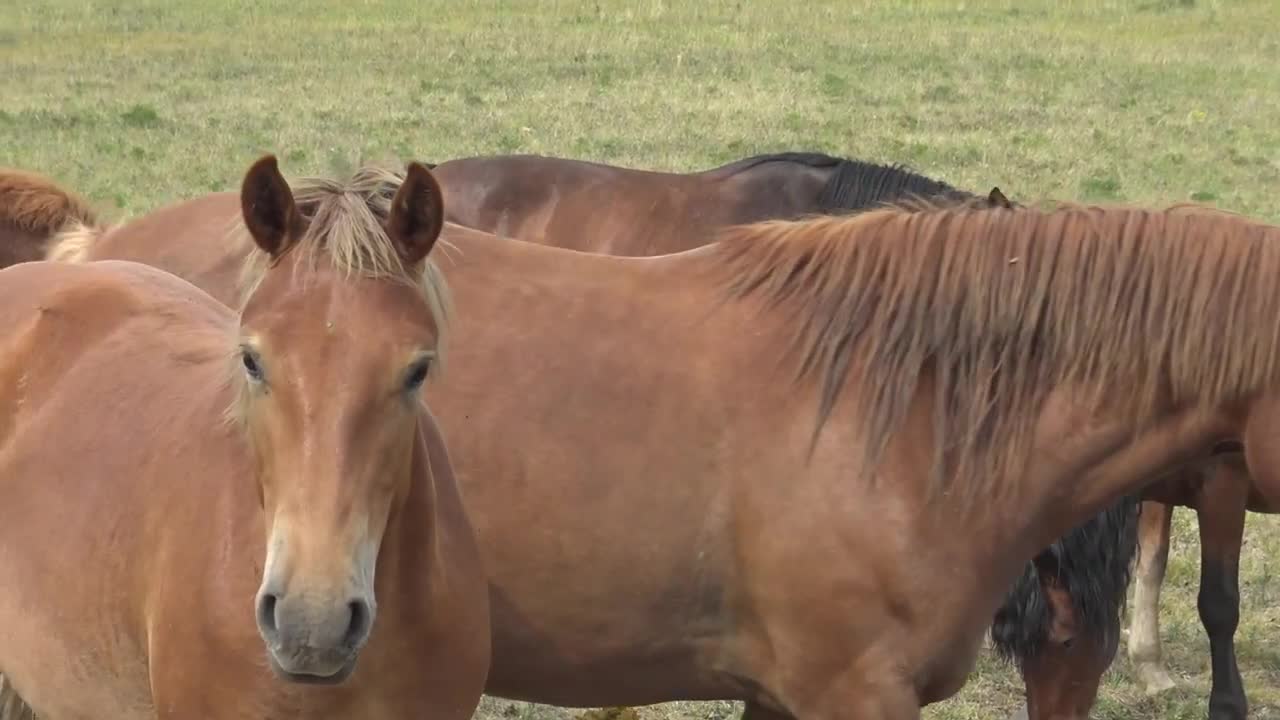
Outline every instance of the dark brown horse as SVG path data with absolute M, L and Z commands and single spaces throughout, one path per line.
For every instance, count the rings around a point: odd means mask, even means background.
M 576 253 L 452 228 L 444 271 L 460 304 L 449 381 L 427 392 L 446 432 L 484 548 L 492 586 L 495 662 L 488 689 L 496 694 L 564 705 L 642 704 L 673 699 L 742 698 L 755 716 L 915 718 L 920 705 L 946 698 L 962 685 L 1000 600 L 1027 561 L 1065 532 L 1169 470 L 1204 461 L 1221 439 L 1242 441 L 1258 488 L 1280 498 L 1280 446 L 1269 431 L 1278 420 L 1280 301 L 1264 279 L 1280 271 L 1280 229 L 1201 209 L 1062 208 L 1055 211 L 926 207 L 742 228 L 703 248 L 667 257 L 635 259 Z M 215 291 L 225 290 L 200 246 L 220 239 L 197 231 L 235 213 L 234 199 L 215 194 L 166 209 L 167 234 L 134 233 L 126 226 L 100 238 L 116 251 L 164 258 L 167 268 Z M 105 257 L 95 241 L 80 248 L 83 259 Z
M 1026 706 L 1019 714 L 1034 720 L 1087 720 L 1097 696 L 1102 675 L 1114 659 L 1120 637 L 1121 619 L 1138 538 L 1138 499 L 1131 495 L 1061 538 L 1029 564 L 1007 595 L 991 627 L 992 644 L 999 656 L 1015 664 L 1024 678 Z
M 791 152 L 750 157 L 713 169 L 685 174 L 625 168 L 568 159 L 528 155 L 461 158 L 441 163 L 433 170 L 445 189 L 447 220 L 498 235 L 537 243 L 618 256 L 648 256 L 679 252 L 705 244 L 723 227 L 763 220 L 786 219 L 858 209 L 910 195 L 943 199 L 967 199 L 971 194 L 896 166 L 880 165 L 815 153 Z M 988 195 L 991 204 L 1009 204 L 997 187 Z
M 1016 660 L 1027 679 L 1029 701 L 1036 718 L 1070 717 L 1064 708 L 1091 707 L 1097 683 L 1061 682 L 1062 674 L 1050 674 L 1036 668 L 1063 666 L 1050 661 L 1058 651 L 1081 657 L 1086 648 L 1097 646 L 1091 656 L 1104 669 L 1113 655 L 1133 544 L 1118 539 L 1133 536 L 1135 502 L 1129 500 L 1080 526 L 1038 556 L 1009 595 L 992 628 L 997 649 Z M 162 237 L 167 228 L 180 220 L 196 223 L 189 230 L 200 234 L 216 231 L 220 221 L 193 216 L 184 204 L 170 206 L 131 222 L 127 232 L 115 233 L 81 225 L 77 231 L 66 233 L 53 252 L 54 259 L 75 259 L 92 244 L 95 257 L 120 257 L 184 268 L 187 274 L 200 276 L 206 285 L 224 294 L 236 281 L 239 262 L 214 244 L 197 247 L 138 245 L 137 237 Z M 976 196 L 941 182 L 895 167 L 843 160 L 821 194 L 831 200 L 820 207 L 823 211 L 856 210 L 918 194 L 954 199 L 972 199 Z M 1005 208 L 1012 205 L 995 189 L 987 203 Z M 686 243 L 706 243 L 714 238 L 686 236 Z M 1087 680 L 1091 670 L 1071 664 Z M 1044 588 L 1032 592 L 1028 583 L 1044 583 Z
M 117 261 L 80 264 L 27 261 L 0 271 L 0 692 L 0 711 L 21 718 L 32 708 L 47 720 L 98 717 L 132 720 L 278 718 L 470 718 L 483 690 L 490 650 L 486 577 L 439 429 L 422 401 L 421 386 L 443 358 L 448 303 L 443 281 L 428 257 L 443 224 L 439 190 L 426 169 L 415 166 L 375 213 L 352 187 L 322 178 L 298 186 L 296 197 L 270 157 L 254 163 L 224 209 L 222 231 L 204 239 L 242 258 L 237 292 L 218 301 L 187 282 L 147 265 Z M 192 239 L 172 232 L 174 244 Z

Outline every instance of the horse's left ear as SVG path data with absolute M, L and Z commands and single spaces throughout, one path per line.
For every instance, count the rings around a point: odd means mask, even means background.
M 428 254 L 434 245 L 443 227 L 444 215 L 442 191 L 437 181 L 425 166 L 417 162 L 410 162 L 403 182 L 393 199 L 387 225 L 387 233 L 404 263 L 410 266 L 420 263 Z
M 988 198 L 989 203 L 994 206 L 1008 209 L 1012 209 L 1012 204 L 996 185 L 994 186 L 990 192 Z

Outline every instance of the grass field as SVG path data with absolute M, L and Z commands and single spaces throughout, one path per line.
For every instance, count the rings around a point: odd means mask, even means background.
M 288 174 L 322 172 L 357 159 L 432 160 L 486 153 L 535 152 L 651 168 L 693 170 L 769 150 L 818 150 L 865 159 L 908 163 L 924 173 L 978 191 L 997 184 L 1013 199 L 1049 198 L 1163 203 L 1195 199 L 1280 222 L 1280 3 L 1141 0 L 1085 4 L 1044 1 L 890 3 L 672 0 L 557 2 L 282 2 L 7 0 L 0 7 L 0 163 L 47 172 L 119 218 L 183 196 L 236 187 L 246 166 L 263 151 L 277 152 Z M 1147 699 L 1132 685 L 1123 656 L 1112 668 L 1094 716 L 1104 718 L 1200 718 L 1206 714 L 1208 647 L 1195 610 L 1199 560 L 1193 515 L 1178 514 L 1163 613 L 1166 655 L 1181 688 Z M 1237 643 L 1255 718 L 1280 716 L 1280 588 L 1275 585 L 1280 522 L 1252 516 L 1242 566 L 1242 620 Z M 1002 717 L 1019 702 L 1021 686 L 1016 674 L 985 657 L 962 694 L 925 712 L 932 719 Z M 640 709 L 643 718 L 724 718 L 737 711 L 731 704 L 676 704 Z M 560 718 L 581 712 L 487 700 L 482 713 L 492 718 Z

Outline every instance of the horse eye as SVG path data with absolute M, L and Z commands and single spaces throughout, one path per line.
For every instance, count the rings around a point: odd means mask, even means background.
M 408 391 L 413 391 L 419 388 L 425 381 L 429 372 L 430 364 L 430 360 L 422 360 L 415 364 L 409 372 L 405 380 L 405 389 Z
M 245 349 L 242 353 L 242 362 L 246 372 L 250 378 L 256 381 L 261 381 L 263 376 L 261 368 L 257 360 L 252 352 Z

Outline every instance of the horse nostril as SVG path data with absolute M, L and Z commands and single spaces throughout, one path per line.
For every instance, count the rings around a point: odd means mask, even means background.
M 278 596 L 268 593 L 261 596 L 258 603 L 257 614 L 257 618 L 259 626 L 264 632 L 271 635 L 275 635 L 278 631 L 276 617 L 276 611 L 278 600 Z
M 344 637 L 345 643 L 349 646 L 354 647 L 362 643 L 369 631 L 371 620 L 371 611 L 367 602 L 359 598 L 348 603 L 350 619 L 347 631 Z

